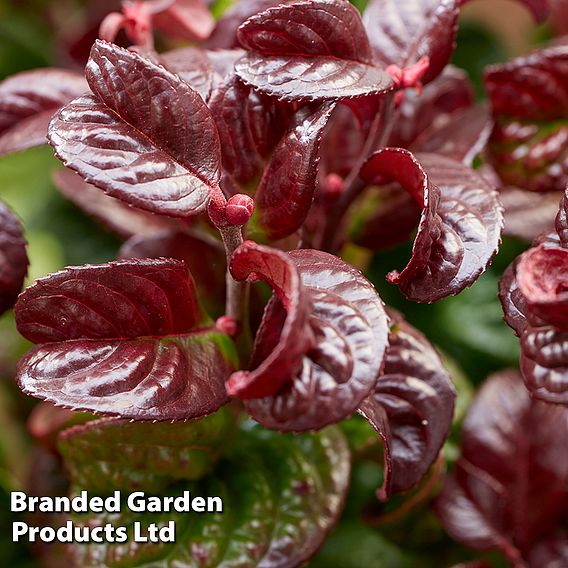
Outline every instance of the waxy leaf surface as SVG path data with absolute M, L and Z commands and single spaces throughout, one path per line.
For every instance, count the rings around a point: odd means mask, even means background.
M 560 46 L 542 49 L 521 57 L 516 58 L 506 63 L 494 65 L 488 68 L 485 74 L 485 86 L 494 111 L 496 115 L 535 120 L 554 120 L 568 115 L 568 90 L 566 83 L 568 72 L 568 47 Z
M 146 211 L 132 207 L 120 200 L 101 192 L 98 188 L 84 181 L 79 175 L 68 168 L 63 168 L 55 172 L 53 176 L 54 184 L 64 196 L 88 215 L 93 217 L 108 229 L 122 238 L 127 239 L 134 235 L 149 234 L 165 230 L 177 224 L 179 220 L 156 215 Z
M 410 261 L 401 274 L 394 270 L 387 276 L 390 282 L 398 285 L 403 293 L 411 300 L 423 302 L 432 302 L 447 296 L 456 294 L 472 284 L 486 269 L 498 249 L 503 223 L 502 209 L 497 194 L 479 174 L 458 162 L 432 154 L 422 154 L 416 157 L 404 149 L 387 148 L 376 152 L 362 168 L 361 177 L 369 183 L 397 181 L 423 209 Z
M 561 199 L 558 213 L 556 218 L 555 225 L 556 232 L 558 236 L 560 244 L 564 247 L 568 247 L 568 187 L 564 192 Z
M 281 313 L 278 327 L 269 329 L 270 339 L 266 342 L 269 347 L 263 346 L 262 351 L 263 356 L 255 356 L 251 371 L 240 371 L 232 375 L 227 384 L 229 393 L 243 399 L 266 397 L 277 393 L 281 387 L 292 379 L 301 368 L 303 354 L 314 345 L 315 339 L 307 321 L 311 310 L 311 297 L 304 291 L 298 270 L 290 256 L 283 252 L 248 241 L 236 250 L 231 259 L 230 268 L 231 273 L 236 280 L 253 282 L 261 280 L 269 284 L 275 291 L 284 309 Z
M 222 409 L 214 414 L 203 419 L 180 423 L 169 423 L 135 422 L 114 418 L 100 419 L 64 430 L 58 437 L 58 448 L 62 455 L 72 484 L 98 494 L 103 494 L 113 488 L 125 491 L 143 488 L 147 492 L 163 492 L 173 480 L 198 480 L 210 472 L 230 441 L 235 427 L 235 421 L 229 409 Z
M 232 342 L 226 335 L 207 329 L 195 296 L 194 283 L 184 263 L 168 259 L 119 261 L 103 265 L 90 265 L 67 269 L 39 280 L 20 296 L 16 310 L 16 321 L 21 334 L 38 345 L 19 362 L 17 377 L 20 387 L 26 392 L 64 407 L 131 418 L 154 420 L 183 420 L 212 413 L 228 400 L 223 383 L 233 369 L 234 357 Z
M 15 214 L 0 200 L 0 314 L 11 308 L 14 304 L 22 288 L 28 267 L 28 259 L 26 249 L 26 241 L 23 235 L 21 224 Z
M 389 140 L 389 146 L 410 147 L 420 135 L 432 128 L 441 128 L 451 123 L 453 114 L 472 108 L 475 99 L 473 86 L 466 73 L 462 70 L 450 65 L 444 69 L 441 75 L 425 86 L 421 94 L 414 90 L 407 90 L 403 101 L 398 109 L 397 118 L 393 126 L 393 131 Z
M 265 171 L 255 194 L 255 208 L 257 227 L 267 238 L 276 240 L 290 235 L 300 228 L 307 216 L 315 194 L 318 169 L 319 152 L 323 131 L 333 109 L 333 104 L 325 104 L 313 113 L 298 113 L 295 123 L 285 134 L 275 149 L 270 162 Z
M 172 258 L 184 261 L 194 278 L 198 298 L 208 314 L 215 318 L 221 315 L 224 308 L 226 262 L 225 253 L 221 243 L 212 238 L 207 238 L 203 234 L 178 231 L 163 231 L 148 235 L 141 235 L 133 237 L 123 244 L 119 252 L 119 257 L 123 259 L 132 258 Z
M 429 57 L 430 64 L 423 81 L 428 82 L 437 77 L 449 61 L 453 52 L 457 27 L 457 20 L 459 12 L 459 0 L 370 0 L 364 13 L 363 19 L 377 59 L 384 67 L 394 64 L 402 68 L 410 66 L 425 56 Z
M 339 421 L 353 413 L 374 387 L 382 365 L 388 337 L 388 320 L 382 302 L 372 285 L 356 270 L 334 256 L 315 250 L 291 251 L 290 256 L 299 270 L 304 291 L 312 299 L 312 308 L 309 319 L 309 325 L 315 338 L 314 346 L 303 343 L 304 350 L 300 370 L 273 396 L 247 401 L 247 409 L 253 418 L 268 428 L 287 431 L 315 430 Z M 279 322 L 282 318 L 282 305 L 274 298 L 268 306 L 256 339 L 253 355 L 253 364 L 262 359 L 273 350 L 278 339 Z
M 500 284 L 500 297 L 506 321 L 521 339 L 521 370 L 527 387 L 535 398 L 549 402 L 568 404 L 568 359 L 565 354 L 568 346 L 568 337 L 566 315 L 566 290 L 564 282 L 568 257 L 568 250 L 561 248 L 555 243 L 549 244 L 544 243 L 526 252 L 507 269 Z
M 568 460 L 564 449 L 568 428 L 568 417 L 566 409 L 532 400 L 516 371 L 507 371 L 489 378 L 481 389 L 464 422 L 461 436 L 462 454 L 454 473 L 447 481 L 436 507 L 446 529 L 452 537 L 473 548 L 484 549 L 496 548 L 501 550 L 513 563 L 520 566 L 523 558 L 527 557 L 535 543 L 550 533 L 565 514 L 568 498 Z
M 471 107 L 463 111 L 454 113 L 448 122 L 440 126 L 436 124 L 424 132 L 414 143 L 411 149 L 416 152 L 435 153 L 463 163 L 468 166 L 472 166 L 474 159 L 484 150 L 492 132 L 493 124 L 489 110 L 483 105 Z
M 320 100 L 382 94 L 392 88 L 392 77 L 373 64 L 370 44 L 358 12 L 350 3 L 336 0 L 305 0 L 287 5 L 275 7 L 250 18 L 239 28 L 238 39 L 248 53 L 236 64 L 235 70 L 242 80 L 265 93 L 289 100 Z
M 82 76 L 78 73 L 62 69 L 49 68 L 24 72 L 14 75 L 0 83 L 0 155 L 16 152 L 47 143 L 47 129 L 52 116 L 64 105 L 88 90 L 87 84 Z
M 215 80 L 215 70 L 205 50 L 191 47 L 180 48 L 163 53 L 159 57 L 159 63 L 167 69 L 178 76 L 196 90 L 204 101 L 207 101 L 212 91 Z
M 209 106 L 217 126 L 221 143 L 223 167 L 239 184 L 248 184 L 260 175 L 270 154 L 284 132 L 289 121 L 280 104 L 273 98 L 262 95 L 254 91 L 233 75 L 228 77 L 213 93 Z
M 496 120 L 496 124 L 489 148 L 489 159 L 504 183 L 535 191 L 564 191 L 568 178 L 568 59 L 568 46 L 557 46 L 538 50 L 526 56 L 516 58 L 506 63 L 490 67 L 485 73 L 485 84 Z
M 540 193 L 532 192 L 513 187 L 504 187 L 499 192 L 505 213 L 505 221 L 504 234 L 514 236 L 530 243 L 541 234 L 553 230 L 555 217 L 561 196 L 560 192 Z
M 350 467 L 349 448 L 339 429 L 330 428 L 318 434 L 289 437 L 248 425 L 246 430 L 242 429 L 232 450 L 222 459 L 212 473 L 198 481 L 179 484 L 161 492 L 161 496 L 175 496 L 188 489 L 193 495 L 218 496 L 223 499 L 223 512 L 199 515 L 183 513 L 143 514 L 123 513 L 117 522 L 127 527 L 131 536 L 133 521 L 141 522 L 144 530 L 151 522 L 163 527 L 173 518 L 176 523 L 176 542 L 167 544 L 135 543 L 130 538 L 127 544 L 85 545 L 71 545 L 74 559 L 81 566 L 100 566 L 101 561 L 110 568 L 117 568 L 126 562 L 132 566 L 147 566 L 161 562 L 167 556 L 168 561 L 190 566 L 238 566 L 242 568 L 293 568 L 306 562 L 320 546 L 339 518 L 348 488 Z M 111 521 L 107 514 L 87 518 L 75 518 L 77 523 L 93 526 Z M 108 492 L 115 488 L 109 483 Z
M 220 176 L 220 145 L 213 118 L 200 96 L 186 83 L 170 72 L 134 53 L 98 40 L 93 47 L 86 71 L 87 80 L 94 94 L 77 99 L 62 109 L 50 124 L 49 139 L 59 157 L 87 181 L 129 204 L 152 212 L 181 217 L 193 216 L 205 209 L 211 188 L 217 187 Z
M 435 461 L 451 429 L 456 393 L 453 384 L 436 351 L 423 335 L 404 321 L 395 321 L 391 333 L 384 368 L 371 395 L 361 404 L 359 411 L 379 433 L 384 445 L 384 482 L 377 494 L 381 500 L 386 500 L 394 493 L 404 492 L 416 486 L 424 477 Z

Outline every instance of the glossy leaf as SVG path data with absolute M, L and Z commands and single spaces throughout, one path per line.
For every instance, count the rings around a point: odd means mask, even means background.
M 65 197 L 87 214 L 100 222 L 107 228 L 122 238 L 127 239 L 134 235 L 143 234 L 150 234 L 168 229 L 175 225 L 179 221 L 175 219 L 156 215 L 146 211 L 132 207 L 120 200 L 107 195 L 94 186 L 84 181 L 78 174 L 67 168 L 55 171 L 53 178 L 54 184 Z
M 261 280 L 269 284 L 275 291 L 284 309 L 280 315 L 278 327 L 262 332 L 271 334 L 262 348 L 262 357 L 257 353 L 250 371 L 241 371 L 232 375 L 227 384 L 228 393 L 243 399 L 249 399 L 270 396 L 278 392 L 282 386 L 291 380 L 301 368 L 303 354 L 314 345 L 315 339 L 307 321 L 311 310 L 311 298 L 303 288 L 298 270 L 290 256 L 278 250 L 259 245 L 252 241 L 247 241 L 236 250 L 231 259 L 230 268 L 231 273 L 236 280 L 253 282 Z
M 453 115 L 466 110 L 472 107 L 475 99 L 473 85 L 464 71 L 449 65 L 444 70 L 435 80 L 425 86 L 421 94 L 413 90 L 407 90 L 403 101 L 399 108 L 398 113 L 389 142 L 389 146 L 410 147 L 420 135 L 433 128 L 443 128 L 451 123 Z
M 173 260 L 130 260 L 68 269 L 39 280 L 20 296 L 16 309 L 16 320 L 20 333 L 39 345 L 19 361 L 17 377 L 20 387 L 25 392 L 64 407 L 131 418 L 151 420 L 184 420 L 211 413 L 227 401 L 224 382 L 234 367 L 234 353 L 231 340 L 226 336 L 203 327 L 203 318 L 196 300 L 193 281 L 184 264 Z
M 47 143 L 47 127 L 53 115 L 64 105 L 89 89 L 81 74 L 63 69 L 48 68 L 24 72 L 14 75 L 0 83 L 0 155 L 4 155 Z
M 499 116 L 508 116 L 520 119 L 541 120 L 554 120 L 568 115 L 568 89 L 564 88 L 568 72 L 568 46 L 561 46 L 542 49 L 514 59 L 506 63 L 494 65 L 488 68 L 485 74 L 485 86 L 495 114 Z
M 298 113 L 295 122 L 276 147 L 255 194 L 255 210 L 258 229 L 269 239 L 276 240 L 289 236 L 302 226 L 307 216 L 314 197 L 318 170 L 319 150 L 323 133 L 333 108 L 331 104 L 325 104 L 313 113 Z
M 423 81 L 428 82 L 437 77 L 449 61 L 453 52 L 459 11 L 459 0 L 370 0 L 365 10 L 363 18 L 377 60 L 385 67 L 392 64 L 405 68 L 415 63 L 424 56 L 430 57 L 430 64 Z
M 554 230 L 554 221 L 561 195 L 558 191 L 544 194 L 532 192 L 513 187 L 505 187 L 499 191 L 505 212 L 505 221 L 504 234 L 514 236 L 530 243 L 540 234 Z
M 567 168 L 568 152 L 568 127 L 566 120 L 568 113 L 568 90 L 564 87 L 568 79 L 568 46 L 560 46 L 542 49 L 500 65 L 491 66 L 485 74 L 485 84 L 497 122 L 492 136 L 489 155 L 491 163 L 505 183 L 534 191 L 564 191 L 568 178 Z
M 22 288 L 27 272 L 29 263 L 26 250 L 26 241 L 23 235 L 21 224 L 15 214 L 0 200 L 0 314 L 11 308 L 14 304 Z
M 516 272 L 516 261 L 506 269 L 500 282 L 500 287 L 499 296 L 503 309 L 505 322 L 514 330 L 516 335 L 520 337 L 528 326 L 527 317 L 528 309 L 527 302 L 519 289 Z
M 371 48 L 358 12 L 349 2 L 330 0 L 304 0 L 292 4 L 275 7 L 250 18 L 238 30 L 238 40 L 248 52 L 236 65 L 235 69 L 240 78 L 260 91 L 289 100 L 320 100 L 382 94 L 392 89 L 392 79 L 388 74 L 372 64 Z M 279 76 L 275 82 L 273 76 Z
M 216 89 L 211 98 L 209 105 L 218 129 L 222 150 L 223 167 L 238 183 L 247 184 L 259 176 L 263 169 L 268 158 L 284 132 L 289 121 L 284 111 L 276 100 L 257 93 L 234 76 L 230 77 Z
M 564 449 L 568 426 L 566 410 L 561 407 L 548 405 L 531 399 L 516 372 L 508 371 L 489 378 L 481 389 L 464 422 L 462 433 L 462 456 L 458 462 L 455 474 L 449 479 L 437 503 L 437 510 L 446 529 L 454 538 L 471 547 L 481 549 L 498 548 L 514 563 L 520 564 L 538 540 L 548 535 L 565 513 L 567 502 L 568 461 Z
M 359 411 L 377 431 L 384 443 L 384 482 L 377 494 L 381 500 L 387 500 L 392 494 L 406 491 L 417 485 L 425 476 L 435 461 L 451 429 L 456 393 L 453 384 L 436 351 L 423 335 L 404 321 L 396 321 L 392 327 L 384 368 L 371 396 L 361 403 Z
M 527 387 L 535 398 L 549 402 L 568 404 L 568 360 L 565 355 L 568 342 L 565 302 L 564 267 L 568 251 L 553 244 L 549 245 L 543 244 L 524 254 L 507 269 L 500 286 L 500 297 L 506 321 L 521 339 L 521 368 Z
M 59 436 L 58 445 L 72 483 L 76 486 L 83 487 L 96 494 L 104 494 L 111 490 L 131 491 L 142 488 L 147 492 L 157 493 L 165 490 L 172 480 L 198 480 L 208 474 L 231 441 L 235 426 L 235 419 L 228 410 L 224 409 L 204 419 L 172 424 L 166 423 L 136 422 L 113 418 L 101 419 L 66 429 Z
M 209 59 L 206 51 L 197 48 L 189 47 L 175 49 L 159 55 L 159 62 L 168 70 L 177 75 L 184 81 L 197 91 L 203 100 L 207 101 L 212 91 L 215 78 L 215 71 L 213 65 Z
M 19 332 L 34 343 L 46 343 L 82 339 L 125 339 L 182 333 L 189 331 L 196 327 L 202 319 L 196 297 L 193 279 L 182 262 L 164 259 L 156 260 L 128 260 L 99 265 L 72 267 L 38 280 L 20 296 L 16 310 L 16 318 Z
M 568 330 L 568 250 L 563 248 L 537 247 L 529 250 L 521 256 L 517 265 L 517 279 L 520 293 L 525 297 L 529 317 L 533 321 L 541 320 L 564 330 Z
M 449 121 L 441 126 L 433 125 L 422 134 L 412 145 L 412 150 L 418 152 L 435 153 L 463 163 L 468 166 L 472 166 L 474 159 L 484 150 L 493 129 L 493 123 L 488 109 L 484 105 L 471 107 L 461 112 L 454 113 Z
M 564 192 L 560 201 L 559 210 L 556 219 L 555 226 L 556 232 L 558 236 L 560 244 L 564 247 L 568 247 L 568 187 Z
M 555 192 L 564 190 L 568 180 L 568 123 L 564 120 L 556 121 L 549 124 L 535 121 L 502 118 L 495 126 L 488 149 L 490 163 L 497 172 L 503 183 L 536 192 Z
M 171 561 L 181 564 L 200 563 L 211 567 L 224 566 L 291 568 L 302 564 L 313 555 L 337 521 L 347 492 L 350 468 L 348 447 L 340 431 L 334 427 L 318 434 L 290 437 L 273 434 L 254 427 L 241 432 L 234 448 L 219 464 L 214 472 L 197 483 L 178 484 L 178 489 L 168 489 L 167 495 L 175 496 L 183 489 L 190 490 L 193 496 L 221 496 L 225 511 L 197 516 L 175 512 L 148 515 L 125 513 L 115 522 L 130 527 L 135 520 L 141 522 L 143 527 L 155 522 L 161 527 L 172 519 L 176 521 L 177 537 L 175 544 L 134 543 L 131 538 L 127 544 L 86 545 L 71 545 L 75 563 L 82 566 L 99 566 L 102 558 L 109 568 L 122 566 L 125 561 L 137 566 L 158 562 L 166 555 Z M 107 522 L 107 514 L 86 519 L 76 518 L 75 523 L 94 525 Z
M 361 177 L 369 183 L 379 180 L 383 182 L 398 181 L 423 209 L 410 261 L 401 274 L 394 270 L 387 276 L 390 282 L 398 285 L 403 293 L 411 300 L 423 302 L 432 302 L 444 297 L 456 294 L 472 284 L 486 269 L 498 249 L 503 224 L 502 209 L 496 192 L 474 171 L 455 161 L 431 154 L 424 154 L 414 157 L 407 150 L 387 148 L 377 152 L 366 162 L 361 172 Z
M 181 217 L 193 216 L 205 208 L 211 189 L 217 187 L 220 176 L 220 145 L 213 118 L 198 94 L 175 75 L 134 53 L 99 40 L 93 47 L 86 71 L 87 80 L 94 94 L 77 99 L 62 109 L 50 125 L 49 137 L 58 157 L 87 181 L 129 204 L 152 212 Z
M 308 321 L 316 341 L 313 347 L 303 342 L 301 369 L 289 378 L 289 382 L 272 396 L 248 401 L 247 410 L 253 418 L 268 428 L 286 431 L 298 431 L 315 430 L 339 421 L 353 413 L 374 387 L 382 365 L 388 337 L 387 317 L 381 300 L 371 284 L 357 271 L 336 257 L 323 252 L 311 250 L 300 250 L 289 253 L 301 275 L 303 287 L 312 300 L 312 310 Z M 252 360 L 254 366 L 275 348 L 283 310 L 279 302 L 274 298 L 266 309 L 264 319 L 257 335 Z
M 214 317 L 220 316 L 224 307 L 226 262 L 224 250 L 220 242 L 201 234 L 169 230 L 158 232 L 148 235 L 138 235 L 128 240 L 121 248 L 118 256 L 123 259 L 132 258 L 172 258 L 184 261 L 195 280 L 197 296 L 208 314 Z
M 205 47 L 212 49 L 229 49 L 241 46 L 237 38 L 237 31 L 240 25 L 254 15 L 267 9 L 283 4 L 290 3 L 290 0 L 239 0 L 226 10 L 218 21 L 210 37 L 204 43 Z

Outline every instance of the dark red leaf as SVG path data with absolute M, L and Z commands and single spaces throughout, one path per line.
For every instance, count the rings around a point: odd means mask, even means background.
M 324 132 L 323 142 L 320 149 L 321 161 L 319 165 L 320 172 L 324 175 L 334 173 L 345 179 L 348 176 L 363 151 L 365 142 L 365 135 L 353 111 L 344 104 L 337 104 L 329 120 L 328 125 Z
M 317 180 L 319 153 L 323 132 L 333 109 L 333 103 L 322 104 L 315 112 L 299 112 L 294 123 L 276 147 L 255 194 L 255 210 L 257 226 L 268 239 L 277 240 L 290 235 L 300 228 L 307 216 L 313 200 Z
M 235 367 L 230 340 L 226 335 L 213 331 L 204 330 L 170 337 L 123 340 L 75 340 L 45 344 L 32 349 L 18 364 L 17 383 L 24 392 L 63 407 L 140 420 L 187 420 L 212 413 L 228 401 L 224 381 Z
M 229 7 L 223 14 L 217 23 L 210 37 L 204 42 L 204 46 L 210 49 L 227 49 L 239 47 L 240 43 L 237 39 L 237 31 L 240 25 L 252 16 L 273 7 L 291 2 L 284 0 L 238 0 L 235 4 Z
M 564 193 L 561 199 L 558 213 L 556 219 L 555 226 L 556 232 L 558 235 L 561 246 L 568 247 L 568 187 L 564 192 Z
M 22 288 L 28 267 L 28 259 L 26 249 L 26 243 L 20 222 L 13 212 L 0 200 L 0 314 L 11 308 L 14 304 Z
M 420 482 L 434 463 L 451 429 L 456 393 L 451 380 L 436 351 L 423 335 L 404 321 L 396 321 L 391 329 L 390 342 L 386 355 L 386 363 L 372 395 L 361 404 L 359 411 L 378 432 L 384 443 L 384 482 L 378 493 L 380 500 L 386 500 L 394 493 L 407 491 Z
M 143 234 L 149 234 L 165 230 L 181 223 L 179 220 L 156 215 L 130 206 L 120 200 L 107 195 L 94 186 L 84 181 L 78 174 L 67 168 L 63 168 L 55 172 L 53 176 L 54 183 L 61 193 L 83 211 L 98 220 L 106 227 L 122 238 L 127 239 L 134 235 Z
M 401 105 L 398 114 L 388 146 L 409 147 L 423 133 L 433 127 L 441 128 L 451 123 L 454 114 L 467 109 L 474 105 L 474 96 L 473 85 L 464 71 L 449 65 L 438 78 L 424 87 L 423 92 L 419 93 L 415 90 L 406 90 L 404 100 Z
M 379 94 L 392 90 L 392 79 L 388 74 L 373 65 L 370 45 L 359 14 L 349 2 L 330 0 L 304 0 L 292 4 L 275 7 L 250 18 L 238 30 L 238 39 L 248 52 L 236 65 L 235 70 L 242 80 L 265 93 L 289 100 L 318 100 Z
M 382 302 L 372 285 L 356 270 L 334 256 L 315 250 L 291 251 L 290 256 L 300 272 L 304 289 L 313 302 L 309 322 L 316 343 L 303 343 L 301 366 L 273 396 L 248 401 L 245 406 L 253 418 L 268 428 L 286 431 L 299 431 L 316 430 L 340 421 L 353 413 L 375 385 L 382 364 L 388 336 L 388 323 Z M 278 344 L 279 324 L 282 320 L 283 308 L 276 298 L 268 306 L 256 339 L 252 360 L 254 365 L 263 360 Z
M 485 74 L 485 86 L 495 114 L 519 119 L 542 120 L 554 120 L 568 115 L 568 46 L 562 46 L 542 49 L 525 56 L 519 57 L 503 64 L 494 65 L 488 68 Z
M 402 68 L 415 64 L 424 56 L 430 57 L 430 65 L 423 79 L 426 83 L 437 77 L 449 61 L 454 50 L 459 10 L 459 0 L 370 0 L 364 13 L 363 18 L 376 57 L 383 66 L 394 64 Z
M 475 159 L 484 149 L 493 130 L 493 122 L 488 108 L 483 105 L 477 105 L 453 114 L 448 122 L 440 126 L 436 123 L 421 134 L 411 147 L 412 151 L 421 152 L 436 153 L 461 162 L 470 167 Z
M 62 109 L 50 125 L 49 138 L 58 156 L 87 181 L 129 204 L 152 212 L 181 217 L 192 216 L 204 209 L 211 189 L 217 187 L 220 176 L 220 145 L 213 118 L 199 95 L 176 76 L 136 54 L 105 42 L 97 41 L 92 50 L 86 73 L 88 82 L 94 94 L 77 99 Z
M 560 567 L 568 563 L 568 535 L 563 532 L 559 531 L 538 544 L 530 553 L 528 558 L 529 566 L 536 568 L 549 566 L 552 567 L 556 566 Z
M 207 101 L 213 88 L 215 71 L 213 65 L 208 56 L 206 51 L 197 48 L 189 47 L 183 47 L 160 54 L 159 61 L 166 69 L 177 75 L 184 81 L 197 91 L 203 100 Z
M 269 155 L 286 129 L 289 119 L 281 105 L 274 99 L 257 93 L 234 76 L 229 76 L 226 81 L 217 88 L 211 98 L 209 105 L 217 126 L 221 143 L 224 168 L 238 183 L 247 184 L 255 179 L 262 171 Z
M 158 260 L 131 260 L 66 269 L 37 281 L 20 296 L 16 309 L 16 320 L 20 334 L 39 345 L 24 357 L 18 365 L 17 380 L 23 391 L 61 406 L 130 418 L 153 420 L 179 420 L 192 418 L 212 412 L 227 401 L 224 382 L 233 368 L 231 342 L 227 336 L 206 329 L 196 330 L 203 321 L 195 296 L 193 281 L 183 262 L 162 259 Z
M 168 8 L 154 15 L 152 21 L 156 29 L 167 35 L 182 39 L 197 40 L 201 41 L 207 38 L 211 33 L 215 25 L 213 17 L 204 0 L 174 0 Z
M 48 68 L 24 72 L 14 75 L 0 83 L 0 155 L 16 152 L 47 143 L 47 127 L 53 115 L 65 104 L 88 90 L 86 82 L 80 74 L 69 70 Z
M 516 273 L 516 261 L 506 269 L 500 282 L 499 298 L 503 308 L 505 322 L 514 330 L 516 335 L 520 338 L 528 325 L 527 318 L 528 308 L 526 300 L 520 291 L 518 285 Z
M 504 234 L 514 236 L 530 243 L 542 233 L 551 231 L 554 227 L 554 218 L 556 214 L 561 196 L 558 192 L 546 193 L 545 194 L 532 192 L 513 187 L 505 187 L 500 190 L 500 196 L 505 212 L 505 221 Z
M 568 458 L 564 450 L 568 429 L 567 411 L 561 407 L 548 405 L 531 399 L 516 372 L 508 371 L 489 378 L 480 391 L 464 422 L 462 434 L 462 456 L 458 462 L 455 474 L 449 479 L 437 503 L 437 510 L 448 532 L 456 539 L 469 546 L 480 549 L 499 548 L 514 562 L 520 562 L 522 556 L 526 558 L 532 547 L 541 537 L 548 536 L 565 513 L 568 502 Z
M 418 155 L 421 164 L 408 150 L 388 148 L 376 152 L 362 168 L 361 177 L 369 183 L 380 179 L 384 182 L 397 180 L 423 209 L 422 215 L 413 248 L 412 258 L 401 274 L 394 270 L 387 276 L 390 282 L 398 285 L 409 299 L 422 302 L 432 302 L 447 296 L 456 294 L 472 284 L 486 269 L 498 249 L 503 224 L 502 209 L 497 194 L 480 175 L 464 165 L 449 159 L 430 154 Z
M 539 50 L 503 64 L 490 67 L 485 74 L 485 84 L 492 105 L 496 123 L 489 148 L 489 159 L 504 183 L 535 191 L 564 191 L 568 178 L 568 128 L 564 122 L 568 113 L 568 46 L 560 45 Z
M 151 234 L 134 236 L 123 245 L 118 256 L 123 259 L 132 258 L 173 258 L 184 261 L 195 280 L 198 299 L 209 315 L 216 317 L 221 316 L 224 304 L 226 263 L 224 250 L 222 244 L 218 241 L 201 234 L 169 230 Z
M 568 330 L 568 249 L 538 246 L 524 253 L 520 258 L 516 268 L 519 291 L 525 299 L 531 321 L 540 320 L 564 330 Z
M 46 343 L 82 339 L 121 339 L 178 334 L 190 331 L 200 323 L 202 318 L 196 298 L 194 282 L 183 262 L 161 259 L 157 260 L 129 260 L 100 265 L 89 265 L 68 268 L 38 280 L 19 297 L 16 310 L 16 321 L 21 334 L 34 343 Z
M 528 327 L 521 337 L 521 357 L 520 366 L 527 387 L 534 398 L 547 402 L 568 405 L 568 344 L 568 332 L 549 326 Z
M 568 125 L 562 121 L 547 123 L 536 121 L 500 118 L 495 125 L 488 148 L 488 159 L 504 184 L 520 187 L 534 192 L 544 192 L 563 191 L 568 181 Z
M 307 322 L 311 311 L 311 298 L 303 289 L 298 269 L 289 255 L 275 249 L 259 245 L 251 241 L 247 241 L 234 252 L 230 265 L 230 272 L 237 281 L 263 281 L 268 283 L 275 291 L 284 309 L 279 315 L 278 327 L 264 330 L 262 335 L 271 334 L 265 341 L 269 346 L 256 347 L 257 355 L 253 359 L 250 371 L 240 371 L 232 375 L 227 384 L 228 393 L 243 399 L 259 398 L 275 394 L 286 383 L 291 381 L 301 367 L 303 354 L 314 345 L 315 340 Z M 262 349 L 262 356 L 257 353 Z
M 568 11 L 566 10 L 567 6 L 566 0 L 547 0 L 548 2 L 550 14 L 550 22 L 559 35 L 568 34 Z
M 375 251 L 387 250 L 407 241 L 419 223 L 421 214 L 421 208 L 411 195 L 404 191 L 397 183 L 370 189 L 369 193 L 362 197 L 363 202 L 361 207 L 353 206 L 354 211 L 350 236 L 352 242 Z

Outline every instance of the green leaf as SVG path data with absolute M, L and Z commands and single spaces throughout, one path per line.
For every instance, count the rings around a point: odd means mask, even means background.
M 132 568 L 136 567 L 157 568 L 177 566 L 201 568 L 209 567 L 242 568 L 261 566 L 265 568 L 290 568 L 300 565 L 312 556 L 321 545 L 340 515 L 349 483 L 350 457 L 346 441 L 338 427 L 328 428 L 318 433 L 299 436 L 283 435 L 246 423 L 241 429 L 231 451 L 221 459 L 212 473 L 198 481 L 184 481 L 170 486 L 161 492 L 161 496 L 178 496 L 188 489 L 193 498 L 220 496 L 223 500 L 223 511 L 212 513 L 132 513 L 124 505 L 120 514 L 81 515 L 74 518 L 77 526 L 99 526 L 108 523 L 129 527 L 129 541 L 122 544 L 108 544 L 70 545 L 76 565 L 86 567 Z M 152 522 L 163 528 L 172 519 L 176 525 L 176 543 L 135 543 L 132 539 L 133 522 L 140 522 L 144 528 Z M 92 476 L 76 475 L 74 490 L 91 489 L 87 484 L 77 484 L 77 479 L 93 482 Z M 110 437 L 105 443 L 109 453 L 118 449 Z M 89 464 L 82 460 L 83 467 L 90 468 Z M 98 421 L 104 428 L 108 421 Z M 67 452 L 64 459 L 74 459 Z M 132 424 L 133 431 L 141 424 Z M 186 425 L 196 427 L 199 422 Z M 211 421 L 212 416 L 200 422 Z
M 133 490 L 141 488 L 150 492 L 163 491 L 171 481 L 200 479 L 210 471 L 231 438 L 230 434 L 234 427 L 234 418 L 227 408 L 220 411 L 202 420 L 172 424 L 168 423 L 132 422 L 122 419 L 102 419 L 65 430 L 60 436 L 58 445 L 74 485 L 99 494 L 110 493 L 114 490 Z

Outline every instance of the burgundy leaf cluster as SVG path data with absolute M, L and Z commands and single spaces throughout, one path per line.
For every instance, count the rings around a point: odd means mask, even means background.
M 568 414 L 564 407 L 552 405 L 531 399 L 517 371 L 505 371 L 489 378 L 480 390 L 465 419 L 461 438 L 462 454 L 436 503 L 436 510 L 447 530 L 455 539 L 472 548 L 481 550 L 498 549 L 518 568 L 552 566 L 564 566 L 568 560 L 566 544 L 567 535 L 561 527 L 566 520 L 568 465 L 564 449 L 568 430 Z
M 499 248 L 506 218 L 508 232 L 530 239 L 552 225 L 560 194 L 568 183 L 568 48 L 560 43 L 488 70 L 484 79 L 490 104 L 477 104 L 467 75 L 451 65 L 461 4 L 459 0 L 371 0 L 362 14 L 347 0 L 240 0 L 215 23 L 204 0 L 123 0 L 122 10 L 106 16 L 82 76 L 64 69 L 43 69 L 19 74 L 0 83 L 0 155 L 48 142 L 64 166 L 53 178 L 61 193 L 124 240 L 117 259 L 104 264 L 69 267 L 38 280 L 21 293 L 14 308 L 18 331 L 35 345 L 19 362 L 16 381 L 24 392 L 65 408 L 137 421 L 184 422 L 214 414 L 230 401 L 265 428 L 282 432 L 315 432 L 360 413 L 384 443 L 384 481 L 377 494 L 381 500 L 416 487 L 434 464 L 451 429 L 456 391 L 436 349 L 399 314 L 385 307 L 372 282 L 340 256 L 351 243 L 378 252 L 413 239 L 411 256 L 403 270 L 390 270 L 386 278 L 409 300 L 428 304 L 462 292 L 484 274 Z M 500 548 L 514 563 L 548 555 L 558 543 L 542 540 L 549 529 L 539 515 L 519 520 L 533 505 L 537 483 L 546 485 L 544 516 L 556 526 L 565 500 L 565 466 L 526 458 L 550 433 L 552 454 L 565 429 L 562 407 L 546 413 L 544 403 L 532 403 L 515 376 L 506 374 L 488 381 L 465 422 L 462 457 L 437 507 L 451 535 L 476 548 Z M 543 237 L 507 271 L 500 287 L 506 319 L 522 340 L 522 376 L 534 397 L 568 404 L 568 192 L 556 219 L 556 232 Z M 2 208 L 0 239 L 1 310 L 15 303 L 28 267 L 21 228 L 11 212 Z M 349 467 L 335 462 L 339 477 L 323 470 L 321 479 L 340 496 L 318 532 L 318 545 L 339 514 Z M 193 45 L 158 52 L 155 46 L 172 39 L 193 41 Z M 545 18 L 551 6 L 526 1 L 537 20 Z M 509 485 L 528 484 L 527 493 L 509 495 Z M 133 44 L 129 50 L 114 43 L 124 32 Z M 339 459 L 324 451 L 323 463 L 349 459 L 345 450 Z M 534 192 L 548 192 L 545 200 L 534 201 Z

